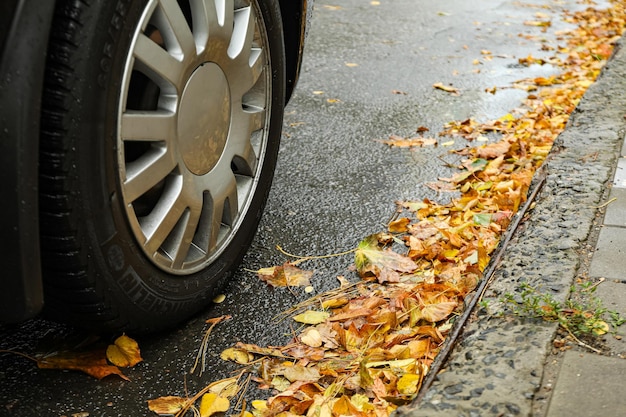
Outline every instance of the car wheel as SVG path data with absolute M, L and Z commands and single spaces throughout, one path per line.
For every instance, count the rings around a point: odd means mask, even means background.
M 254 236 L 272 180 L 279 143 L 285 99 L 285 55 L 279 6 L 276 0 L 163 0 L 86 2 L 59 1 L 51 35 L 42 108 L 40 180 L 41 230 L 46 312 L 53 317 L 92 327 L 147 332 L 170 327 L 203 308 L 238 264 Z

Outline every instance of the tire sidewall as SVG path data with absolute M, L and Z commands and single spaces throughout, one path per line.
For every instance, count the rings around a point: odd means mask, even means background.
M 275 167 L 282 124 L 285 85 L 284 56 L 282 40 L 282 29 L 277 3 L 273 1 L 258 5 L 264 20 L 270 45 L 272 76 L 272 99 L 269 127 L 270 134 L 258 184 L 248 210 L 236 234 L 221 255 L 204 270 L 188 276 L 170 275 L 156 267 L 145 255 L 132 234 L 126 215 L 120 187 L 117 142 L 118 112 L 123 71 L 135 29 L 146 6 L 148 0 L 120 0 L 116 2 L 96 2 L 90 10 L 93 26 L 82 37 L 88 56 L 80 62 L 79 74 L 89 74 L 85 79 L 76 81 L 75 94 L 85 99 L 72 111 L 76 154 L 79 213 L 84 213 L 84 222 L 79 223 L 84 230 L 77 234 L 83 239 L 89 274 L 95 288 L 109 306 L 121 306 L 117 314 L 132 323 L 143 323 L 143 331 L 173 325 L 207 304 L 207 299 L 224 283 L 243 256 L 255 233 L 271 184 Z

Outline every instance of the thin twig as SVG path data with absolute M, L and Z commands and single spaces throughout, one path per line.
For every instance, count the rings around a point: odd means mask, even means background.
M 562 324 L 560 324 L 569 334 L 577 343 L 578 345 L 586 348 L 595 352 L 596 353 L 601 353 L 601 350 L 595 348 L 583 342 L 574 335 L 568 327 Z
M 598 282 L 597 282 L 589 287 L 586 288 L 581 290 L 581 292 L 589 292 L 595 288 L 606 280 L 604 277 L 601 277 Z
M 232 317 L 228 315 L 224 315 L 213 319 L 210 319 L 211 325 L 204 335 L 193 366 L 189 373 L 194 373 L 198 366 L 199 362 L 201 362 L 201 367 L 199 375 L 200 377 L 206 368 L 206 355 L 208 348 L 208 339 L 212 331 L 216 325 L 225 320 Z
M 290 263 L 295 266 L 301 263 L 309 260 L 320 259 L 325 259 L 329 258 L 343 256 L 355 252 L 357 248 L 350 249 L 350 250 L 338 253 L 332 254 L 313 256 L 302 256 L 289 253 L 284 250 L 280 245 L 276 245 L 277 250 L 288 257 L 297 258 L 297 260 Z
M 596 209 L 600 209 L 605 207 L 614 202 L 617 200 L 617 197 L 615 197 L 598 206 L 592 207 L 592 208 Z
M 35 358 L 33 357 L 28 355 L 21 352 L 10 350 L 6 350 L 2 349 L 1 351 L 0 349 L 0 354 L 3 353 L 8 353 L 18 355 L 35 362 L 40 362 Z

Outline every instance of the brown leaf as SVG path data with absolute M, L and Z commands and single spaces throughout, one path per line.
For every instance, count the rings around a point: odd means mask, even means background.
M 511 149 L 511 143 L 505 140 L 503 140 L 496 143 L 493 143 L 476 149 L 476 156 L 480 158 L 491 159 L 504 155 Z
M 359 317 L 366 317 L 372 315 L 373 311 L 368 308 L 357 308 L 352 310 L 351 310 L 331 316 L 328 320 L 331 322 L 338 321 L 343 321 L 354 318 Z
M 283 374 L 290 382 L 298 381 L 311 382 L 315 382 L 319 380 L 321 376 L 318 370 L 314 367 L 306 367 L 298 365 L 290 366 L 284 368 Z
M 289 263 L 286 263 L 281 266 L 276 266 L 267 268 L 263 268 L 257 271 L 259 278 L 274 287 L 293 286 L 309 286 L 313 271 L 305 271 Z
M 458 306 L 458 302 L 446 300 L 444 296 L 441 301 L 437 300 L 432 303 L 426 304 L 421 311 L 422 317 L 426 320 L 433 323 L 446 319 L 454 310 Z
M 40 369 L 75 370 L 83 372 L 98 379 L 111 375 L 117 375 L 123 379 L 130 380 L 121 371 L 118 367 L 107 363 L 106 356 L 104 349 L 82 352 L 62 352 L 56 355 L 37 359 L 37 364 Z
M 360 242 L 355 254 L 355 262 L 357 270 L 363 277 L 370 272 L 377 277 L 382 269 L 388 269 L 392 271 L 403 272 L 413 272 L 417 267 L 416 263 L 406 256 L 401 255 L 390 250 L 384 250 L 379 247 L 376 235 L 372 235 Z

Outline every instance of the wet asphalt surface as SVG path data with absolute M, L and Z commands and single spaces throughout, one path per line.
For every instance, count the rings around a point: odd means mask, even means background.
M 225 302 L 211 307 L 175 331 L 139 339 L 144 362 L 125 372 L 130 382 L 111 377 L 99 381 L 77 372 L 39 370 L 31 361 L 15 355 L 0 355 L 0 416 L 151 416 L 145 401 L 161 396 L 193 394 L 215 380 L 229 376 L 236 367 L 219 359 L 220 352 L 239 341 L 264 345 L 286 344 L 292 331 L 289 320 L 276 322 L 274 316 L 310 296 L 301 289 L 272 289 L 248 271 L 283 263 L 288 259 L 274 248 L 279 245 L 289 252 L 304 255 L 324 255 L 353 249 L 363 237 L 381 230 L 395 211 L 394 201 L 404 199 L 444 199 L 424 185 L 450 173 L 444 162 L 458 161 L 447 151 L 468 145 L 459 138 L 452 147 L 441 146 L 411 150 L 390 148 L 376 140 L 392 135 L 413 136 L 420 125 L 431 129 L 424 136 L 436 136 L 446 122 L 471 117 L 482 120 L 500 117 L 519 105 L 526 93 L 513 89 L 501 90 L 495 95 L 485 92 L 486 87 L 505 86 L 523 78 L 549 75 L 554 70 L 547 66 L 520 67 L 517 60 L 530 54 L 540 57 L 550 53 L 540 51 L 540 42 L 517 36 L 528 33 L 555 42 L 555 31 L 566 28 L 556 14 L 549 32 L 522 24 L 543 9 L 522 6 L 519 2 L 496 0 L 419 0 L 381 0 L 378 6 L 367 0 L 344 0 L 330 3 L 318 1 L 311 25 L 300 83 L 286 112 L 283 140 L 273 189 L 256 238 L 236 275 L 224 289 Z M 0 327 L 0 348 L 32 353 L 52 335 L 73 335 L 73 329 L 41 320 L 32 320 L 16 327 Z M 301 267 L 315 271 L 312 281 L 316 293 L 338 287 L 337 275 L 356 280 L 350 255 L 304 263 Z M 216 327 L 210 337 L 204 374 L 189 374 L 208 326 L 205 319 L 229 314 L 233 319 Z M 459 88 L 460 96 L 433 89 L 432 84 L 440 82 Z M 553 4 L 548 1 L 536 1 L 532 4 Z M 251 398 L 269 393 L 250 393 Z M 566 1 L 573 9 L 575 1 Z

